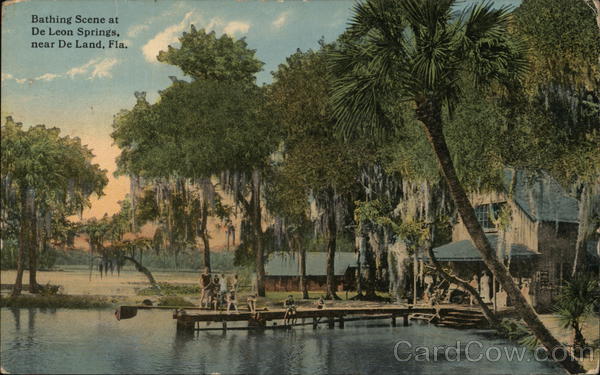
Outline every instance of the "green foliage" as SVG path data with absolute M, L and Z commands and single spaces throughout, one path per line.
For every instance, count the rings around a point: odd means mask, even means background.
M 514 319 L 508 318 L 504 318 L 500 323 L 497 331 L 500 336 L 505 337 L 511 340 L 516 341 L 530 349 L 534 350 L 540 346 L 540 342 L 536 338 L 529 329 L 522 321 Z
M 254 82 L 254 75 L 262 70 L 263 63 L 255 58 L 255 51 L 247 48 L 247 44 L 244 39 L 235 40 L 226 34 L 218 38 L 213 30 L 209 34 L 203 29 L 197 30 L 192 24 L 190 32 L 185 32 L 179 39 L 181 48 L 168 47 L 168 51 L 160 51 L 157 57 L 158 61 L 177 66 L 187 75 L 197 80 L 215 80 L 222 81 L 226 80 L 240 82 Z
M 597 278 L 593 275 L 587 274 L 579 274 L 572 280 L 567 282 L 565 286 L 561 288 L 555 307 L 555 312 L 558 316 L 560 324 L 564 328 L 573 328 L 574 325 L 580 327 L 583 320 L 588 316 L 593 313 L 593 308 L 598 302 L 598 296 L 600 291 Z
M 184 307 L 191 307 L 195 306 L 195 305 L 184 298 L 179 296 L 164 296 L 159 299 L 158 306 L 163 306 Z
M 594 14 L 583 0 L 524 0 L 514 13 L 514 25 L 517 33 L 522 34 L 529 48 L 529 59 L 531 67 L 528 79 L 531 85 L 545 85 L 549 82 L 560 82 L 568 86 L 585 85 L 589 87 L 597 87 L 600 82 L 600 71 L 597 58 L 600 54 L 600 35 L 594 18 Z
M 161 291 L 159 291 L 154 288 L 145 288 L 137 291 L 136 294 L 142 296 L 163 295 L 167 296 L 184 295 L 192 295 L 199 296 L 201 292 L 199 285 L 177 285 L 171 284 L 167 282 L 157 282 L 158 285 Z
M 301 189 L 307 197 L 309 190 L 316 195 L 333 186 L 339 194 L 351 189 L 358 173 L 357 166 L 365 152 L 365 145 L 357 142 L 349 143 L 337 138 L 332 128 L 332 110 L 328 100 L 331 83 L 327 68 L 327 54 L 331 47 L 322 43 L 320 51 L 298 51 L 287 58 L 285 64 L 280 64 L 278 70 L 273 74 L 274 82 L 269 88 L 269 104 L 276 119 L 282 126 L 285 142 L 283 151 L 284 160 L 281 166 L 281 178 L 289 184 L 294 184 L 296 190 Z
M 491 3 L 478 4 L 470 7 L 458 18 L 452 16 L 456 1 L 419 0 L 393 1 L 386 2 L 373 0 L 357 4 L 345 36 L 341 39 L 339 47 L 331 55 L 332 62 L 331 67 L 335 78 L 332 97 L 335 117 L 340 131 L 346 134 L 372 134 L 374 129 L 397 128 L 400 124 L 394 121 L 387 108 L 397 106 L 400 101 L 411 101 L 419 107 L 431 102 L 437 108 L 445 103 L 451 111 L 461 99 L 465 83 L 474 81 L 479 85 L 506 84 L 516 79 L 523 71 L 525 66 L 522 49 L 518 42 L 510 38 L 508 32 L 508 11 L 504 8 L 494 10 Z
M 22 124 L 14 122 L 9 116 L 2 128 L 2 174 L 3 190 L 6 194 L 11 191 L 20 194 L 32 189 L 35 193 L 35 200 L 43 211 L 50 211 L 54 214 L 66 216 L 74 214 L 89 205 L 89 198 L 93 192 L 100 197 L 107 183 L 106 170 L 102 170 L 99 165 L 91 163 L 94 156 L 89 148 L 81 143 L 80 138 L 61 137 L 59 128 L 47 128 L 43 125 L 34 126 L 24 130 Z M 10 207 L 14 207 L 17 202 L 3 201 Z M 1 195 L 8 200 L 13 193 Z

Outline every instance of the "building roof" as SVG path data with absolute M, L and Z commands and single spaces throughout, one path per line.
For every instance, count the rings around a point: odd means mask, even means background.
M 433 249 L 436 259 L 440 261 L 482 261 L 481 255 L 471 240 L 464 240 L 460 241 L 452 242 Z M 512 244 L 511 249 L 511 258 L 530 258 L 539 254 L 521 244 Z M 494 234 L 485 234 L 494 249 L 497 245 L 498 235 Z M 420 256 L 420 259 L 425 260 L 429 259 L 428 255 L 424 253 L 424 256 Z M 505 259 L 509 254 L 504 254 Z
M 268 276 L 300 276 L 299 254 L 288 252 L 276 252 L 270 254 L 265 265 L 265 274 Z M 306 252 L 306 276 L 326 276 L 327 252 Z M 334 263 L 334 271 L 335 275 L 343 275 L 349 266 L 357 266 L 356 254 L 352 252 L 336 252 Z
M 541 176 L 527 177 L 522 171 L 517 171 L 516 184 L 514 195 L 515 202 L 521 207 L 526 214 L 534 220 L 556 222 L 578 223 L 578 203 L 576 199 L 568 195 L 566 191 L 551 177 L 544 172 Z M 507 186 L 510 182 L 511 176 L 511 172 L 507 170 L 505 176 Z M 529 190 L 531 190 L 531 198 L 529 195 Z

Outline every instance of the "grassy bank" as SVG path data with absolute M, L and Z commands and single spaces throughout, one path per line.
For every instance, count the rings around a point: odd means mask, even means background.
M 29 308 L 77 308 L 81 309 L 86 308 L 105 308 L 112 307 L 114 302 L 106 297 L 98 296 L 59 295 L 49 295 L 45 296 L 41 295 L 22 295 L 17 297 L 5 296 L 0 296 L 0 307 Z

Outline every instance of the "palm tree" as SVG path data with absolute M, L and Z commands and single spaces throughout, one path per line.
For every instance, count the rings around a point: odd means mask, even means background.
M 445 108 L 450 114 L 461 98 L 461 89 L 474 82 L 483 87 L 500 84 L 502 88 L 517 80 L 526 68 L 523 52 L 518 43 L 509 39 L 508 30 L 509 13 L 507 8 L 494 9 L 490 3 L 471 6 L 461 13 L 454 13 L 456 0 L 369 0 L 356 5 L 347 31 L 340 39 L 340 44 L 331 57 L 331 70 L 334 80 L 331 98 L 339 130 L 346 135 L 359 131 L 373 133 L 393 127 L 393 122 L 384 111 L 391 106 L 399 107 L 403 102 L 413 102 L 416 118 L 420 121 L 437 158 L 442 173 L 461 218 L 483 260 L 515 304 L 516 310 L 537 338 L 570 373 L 583 372 L 581 366 L 546 328 L 520 292 L 503 263 L 499 261 L 477 220 L 474 210 L 458 178 L 443 133 L 443 112 Z
M 575 278 L 563 287 L 558 298 L 555 312 L 558 316 L 560 324 L 564 328 L 569 328 L 573 330 L 573 337 L 572 342 L 573 348 L 581 348 L 585 347 L 585 340 L 582 333 L 583 321 L 588 315 L 592 314 L 594 305 L 597 301 L 598 285 L 597 280 L 589 275 L 583 274 Z

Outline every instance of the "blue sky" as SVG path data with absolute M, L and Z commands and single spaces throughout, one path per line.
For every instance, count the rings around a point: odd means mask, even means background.
M 135 102 L 134 91 L 146 91 L 151 102 L 158 97 L 157 91 L 170 85 L 169 75 L 184 77 L 179 69 L 156 61 L 155 55 L 170 44 L 177 45 L 177 37 L 192 24 L 199 28 L 214 30 L 220 35 L 224 32 L 237 38 L 245 37 L 249 47 L 256 50 L 256 56 L 265 63 L 264 70 L 256 76 L 259 83 L 271 82 L 271 73 L 287 56 L 299 49 L 316 48 L 322 35 L 326 41 L 332 41 L 344 30 L 354 1 L 337 0 L 305 1 L 231 1 L 61 0 L 29 0 L 2 6 L 2 118 L 9 115 L 27 125 L 44 124 L 61 128 L 64 133 L 78 136 L 96 152 L 98 162 L 112 174 L 118 150 L 111 145 L 110 133 L 113 115 L 123 108 L 130 108 Z M 119 17 L 119 24 L 115 26 L 120 34 L 119 40 L 125 41 L 128 49 L 31 49 L 31 40 L 44 40 L 31 35 L 32 26 L 46 26 L 76 29 L 79 25 L 36 25 L 31 23 L 32 15 L 74 16 L 78 14 L 99 17 Z M 111 178 L 105 197 L 95 203 L 88 216 L 115 212 L 117 200 L 123 198 L 129 183 L 125 178 Z M 518 5 L 519 0 L 496 0 L 496 5 Z M 113 25 L 97 25 L 103 30 Z

